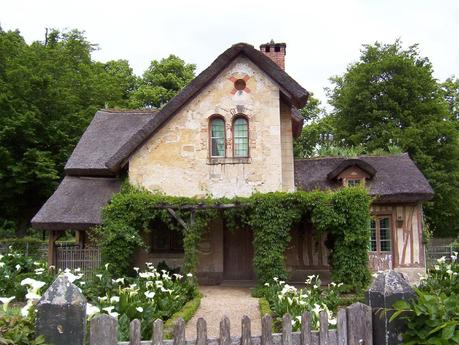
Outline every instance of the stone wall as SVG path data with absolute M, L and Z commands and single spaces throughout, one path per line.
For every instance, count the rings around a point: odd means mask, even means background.
M 231 64 L 209 85 L 202 90 L 200 94 L 187 104 L 163 127 L 156 132 L 140 149 L 131 156 L 129 163 L 129 183 L 142 186 L 151 191 L 160 191 L 169 195 L 202 197 L 208 195 L 215 197 L 249 196 L 256 191 L 264 193 L 283 190 L 290 191 L 294 190 L 293 172 L 293 161 L 290 112 L 289 108 L 282 106 L 282 117 L 278 85 L 274 82 L 248 59 L 239 57 Z M 249 147 L 250 157 L 246 159 L 233 158 L 232 131 L 232 122 L 236 114 L 245 114 L 249 121 Z M 222 116 L 226 123 L 226 157 L 216 159 L 209 156 L 209 117 L 216 114 Z M 237 91 L 233 82 L 238 79 L 245 79 L 247 88 Z

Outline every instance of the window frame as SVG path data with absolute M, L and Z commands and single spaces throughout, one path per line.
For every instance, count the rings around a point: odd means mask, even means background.
M 392 235 L 393 228 L 392 215 L 388 215 L 384 214 L 385 215 L 372 215 L 370 220 L 375 222 L 375 232 L 376 250 L 372 250 L 372 233 L 373 229 L 370 222 L 370 230 L 371 232 L 369 242 L 369 252 L 379 254 L 392 254 L 393 244 L 393 233 Z M 388 239 L 381 240 L 381 226 L 380 221 L 383 219 L 388 219 Z M 389 242 L 390 249 L 385 251 L 381 250 L 381 246 L 382 242 Z
M 226 158 L 227 156 L 227 152 L 226 148 L 227 144 L 226 127 L 226 122 L 224 117 L 218 114 L 213 114 L 215 115 L 210 116 L 208 122 L 208 144 L 209 150 L 208 150 L 210 159 L 211 158 Z M 212 135 L 212 125 L 214 120 L 222 120 L 223 122 L 223 129 L 224 127 L 223 135 L 223 139 L 224 151 L 222 156 L 215 156 L 211 153 L 213 153 L 213 141 L 214 137 Z
M 231 125 L 232 133 L 232 154 L 233 158 L 250 158 L 250 131 L 249 118 L 244 114 L 237 114 L 233 117 L 232 122 L 232 127 Z M 247 155 L 243 156 L 236 156 L 235 151 L 236 153 L 236 143 L 235 138 L 236 140 L 235 133 L 235 122 L 239 119 L 243 119 L 246 121 L 247 127 Z
M 152 254 L 184 254 L 184 246 L 183 241 L 184 237 L 183 233 L 179 230 L 175 230 L 170 228 L 165 223 L 157 222 L 158 223 L 152 224 L 152 228 L 148 234 L 149 238 L 149 252 Z M 167 248 L 159 248 L 158 244 L 159 236 L 166 234 L 167 238 Z M 178 244 L 178 247 L 174 246 Z

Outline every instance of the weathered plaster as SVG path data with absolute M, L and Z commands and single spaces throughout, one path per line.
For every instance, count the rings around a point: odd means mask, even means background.
M 292 133 L 288 107 L 283 105 L 282 112 L 278 86 L 247 58 L 239 57 L 231 64 L 209 85 L 202 90 L 200 94 L 187 104 L 163 127 L 157 132 L 129 159 L 129 180 L 133 184 L 142 186 L 152 191 L 160 191 L 169 195 L 202 197 L 208 195 L 216 197 L 248 196 L 255 192 L 294 191 L 293 170 Z M 219 160 L 219 164 L 209 164 L 209 137 L 208 133 L 209 117 L 215 114 L 223 116 L 226 122 L 226 153 L 227 159 Z M 249 159 L 243 162 L 231 160 L 233 156 L 232 135 L 232 121 L 237 113 L 242 113 L 249 118 Z M 233 80 L 246 77 L 247 90 L 235 92 Z

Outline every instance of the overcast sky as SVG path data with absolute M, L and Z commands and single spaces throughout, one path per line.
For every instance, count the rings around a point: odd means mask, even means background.
M 287 43 L 286 71 L 303 86 L 325 103 L 326 99 L 323 88 L 329 86 L 329 77 L 343 73 L 348 64 L 358 59 L 362 44 L 378 41 L 389 43 L 400 37 L 406 46 L 419 42 L 421 54 L 430 58 L 435 70 L 435 77 L 442 80 L 454 74 L 459 76 L 459 0 L 388 0 L 294 1 L 280 0 L 271 2 L 267 0 L 232 1 L 168 0 L 155 1 L 133 0 L 129 1 L 107 0 L 0 0 L 0 24 L 4 30 L 19 29 L 28 42 L 44 39 L 45 28 L 69 29 L 76 28 L 85 31 L 90 42 L 99 44 L 100 50 L 92 55 L 97 60 L 127 59 L 137 74 L 141 74 L 148 66 L 152 59 L 160 59 L 172 53 L 178 55 L 187 62 L 197 64 L 197 72 L 202 71 L 222 52 L 234 43 L 247 42 L 258 48 L 260 44 L 272 40 Z

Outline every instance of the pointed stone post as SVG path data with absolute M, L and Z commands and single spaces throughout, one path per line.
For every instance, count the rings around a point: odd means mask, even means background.
M 409 284 L 400 273 L 390 270 L 391 271 L 380 272 L 375 279 L 370 287 L 365 294 L 366 304 L 372 308 L 373 338 L 374 345 L 394 345 L 402 343 L 402 335 L 405 325 L 404 321 L 400 319 L 389 322 L 390 317 L 393 315 L 393 311 L 385 312 L 385 309 L 391 309 L 394 303 L 399 300 L 409 300 L 415 298 L 416 294 Z
M 77 287 L 68 280 L 68 277 L 60 276 L 53 283 L 44 294 L 38 303 L 36 309 L 36 331 L 37 335 L 43 335 L 46 343 L 57 345 L 83 345 L 84 341 L 86 325 L 86 300 Z

